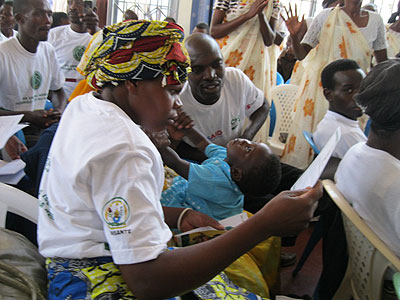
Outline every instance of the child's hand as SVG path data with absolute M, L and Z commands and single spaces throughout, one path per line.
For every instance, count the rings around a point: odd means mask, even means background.
M 142 128 L 142 129 L 150 139 L 156 147 L 156 148 L 161 149 L 170 146 L 171 142 L 170 142 L 168 133 L 166 130 L 154 132 L 152 132 L 144 128 Z
M 180 108 L 176 109 L 176 110 L 178 114 L 178 117 L 173 124 L 167 127 L 167 130 L 169 135 L 173 140 L 178 141 L 182 140 L 182 139 L 185 135 L 185 130 L 187 130 L 193 127 L 194 123 L 190 116 L 189 116 Z

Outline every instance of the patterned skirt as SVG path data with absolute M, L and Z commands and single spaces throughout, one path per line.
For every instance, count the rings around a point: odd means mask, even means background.
M 59 300 L 66 299 L 70 300 L 81 299 L 111 300 L 124 299 L 136 299 L 123 280 L 120 270 L 112 261 L 112 257 L 100 257 L 96 258 L 80 259 L 48 258 L 46 261 L 49 282 L 48 295 L 48 300 Z M 170 298 L 178 300 L 194 299 L 209 300 L 219 299 L 246 300 L 259 300 L 264 299 L 235 285 L 224 273 L 220 273 L 207 283 L 188 294 L 180 297 Z

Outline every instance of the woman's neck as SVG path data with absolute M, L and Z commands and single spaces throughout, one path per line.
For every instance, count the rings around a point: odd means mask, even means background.
M 351 17 L 360 17 L 361 15 L 361 2 L 356 2 L 346 1 L 346 2 L 342 9 Z
M 390 137 L 385 137 L 378 135 L 371 129 L 368 138 L 367 145 L 373 148 L 387 152 L 396 158 L 400 160 L 400 130 L 395 131 Z

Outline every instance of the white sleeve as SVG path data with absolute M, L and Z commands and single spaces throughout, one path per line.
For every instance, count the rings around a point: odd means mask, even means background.
M 265 97 L 263 92 L 255 86 L 251 80 L 249 79 L 247 75 L 243 73 L 240 69 L 237 69 L 241 84 L 241 87 L 239 91 L 242 95 L 243 99 L 243 105 L 245 105 L 245 113 L 248 118 L 259 108 L 263 105 Z
M 376 27 L 377 33 L 377 37 L 373 43 L 372 47 L 374 51 L 377 51 L 382 50 L 387 48 L 386 30 L 383 21 L 382 17 L 378 14 L 370 14 L 370 16 L 374 16 L 378 20 L 376 21 L 377 25 L 377 29 Z
M 123 145 L 117 145 L 106 157 L 90 162 L 92 199 L 94 199 L 96 210 L 102 221 L 105 236 L 109 245 L 113 259 L 116 264 L 130 264 L 143 262 L 157 258 L 159 254 L 165 250 L 168 242 L 172 235 L 164 220 L 162 209 L 160 202 L 161 190 L 160 177 L 164 174 L 154 174 L 155 164 L 160 162 L 153 157 L 146 147 L 139 146 L 129 150 Z
M 325 9 L 316 16 L 313 20 L 311 24 L 301 42 L 302 43 L 307 44 L 314 48 L 318 45 L 319 41 L 319 37 L 323 26 L 328 18 L 331 11 L 331 9 Z
M 51 66 L 50 75 L 51 77 L 50 90 L 57 90 L 63 87 L 65 80 L 65 78 L 62 72 L 60 67 L 56 56 L 55 51 L 52 45 L 48 44 L 49 47 L 51 47 L 48 52 L 49 65 Z

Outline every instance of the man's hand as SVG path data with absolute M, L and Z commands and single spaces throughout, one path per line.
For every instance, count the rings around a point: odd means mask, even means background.
M 268 4 L 269 0 L 256 0 L 251 6 L 249 10 L 246 15 L 247 15 L 248 19 L 250 19 L 259 14 L 263 11 L 263 10 Z
M 308 227 L 309 222 L 313 215 L 318 203 L 318 201 L 322 196 L 322 185 L 320 181 L 314 188 L 292 191 L 288 191 L 282 192 L 265 205 L 260 212 L 255 215 L 259 215 L 259 213 L 264 214 L 270 218 L 268 230 L 272 235 L 281 236 L 295 235 Z
M 61 113 L 57 110 L 52 109 L 48 110 L 37 110 L 30 112 L 24 112 L 24 116 L 23 121 L 25 121 L 33 124 L 41 128 L 46 128 L 59 121 L 61 117 Z
M 210 226 L 218 230 L 224 230 L 224 226 L 222 226 L 219 222 L 207 215 L 197 211 L 192 210 L 188 210 L 184 215 L 181 221 L 180 228 L 182 232 L 188 231 L 197 228 L 201 227 Z
M 27 151 L 27 147 L 15 136 L 12 136 L 7 142 L 5 146 L 5 149 L 8 154 L 12 160 L 17 159 L 19 159 L 21 154 Z

